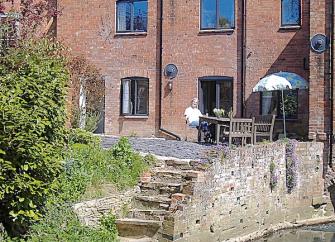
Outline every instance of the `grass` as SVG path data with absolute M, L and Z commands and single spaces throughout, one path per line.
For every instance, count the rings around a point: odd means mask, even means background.
M 59 192 L 48 198 L 43 219 L 33 225 L 26 240 L 34 242 L 70 241 L 72 242 L 81 241 L 100 242 L 117 241 L 117 234 L 115 222 L 115 218 L 112 214 L 102 217 L 100 228 L 91 228 L 81 225 L 78 219 L 72 209 L 72 205 L 77 202 L 100 197 L 112 192 L 119 191 L 137 184 L 140 174 L 147 169 L 152 161 L 152 157 L 143 157 L 133 151 L 126 138 L 121 138 L 118 144 L 107 150 L 103 149 L 96 145 L 76 144 L 72 145 L 67 154 L 63 172 L 54 184 L 58 189 Z M 127 210 L 126 206 L 123 210 Z

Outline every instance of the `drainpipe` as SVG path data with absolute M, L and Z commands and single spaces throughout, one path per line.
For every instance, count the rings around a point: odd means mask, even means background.
M 245 89 L 246 69 L 246 0 L 242 0 L 242 16 L 241 43 L 242 48 L 241 57 L 241 113 L 242 117 L 244 117 L 244 113 L 245 97 L 244 99 L 245 93 Z
M 172 132 L 167 130 L 162 127 L 162 87 L 163 83 L 162 76 L 162 72 L 163 68 L 162 67 L 163 47 L 163 32 L 162 34 L 163 28 L 163 0 L 160 0 L 159 3 L 160 4 L 159 9 L 159 15 L 160 13 L 159 19 L 159 23 L 158 27 L 159 33 L 159 72 L 159 118 L 159 131 L 164 133 L 175 138 L 175 139 L 180 141 L 181 140 L 180 136 L 177 135 Z
M 334 69 L 334 20 L 335 22 L 334 15 L 334 1 L 332 0 L 331 3 L 331 12 L 330 31 L 330 43 L 331 47 L 330 54 L 330 81 L 330 127 L 330 141 L 329 162 L 329 166 L 332 167 L 333 166 L 332 161 L 333 152 L 332 148 L 333 144 L 333 117 L 334 112 L 333 107 L 334 103 L 333 98 L 334 92 L 333 88 L 334 82 L 334 72 L 333 67 Z

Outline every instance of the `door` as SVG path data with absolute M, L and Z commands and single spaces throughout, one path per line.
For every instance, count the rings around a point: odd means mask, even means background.
M 204 114 L 208 114 L 210 116 L 214 116 L 213 108 L 217 108 L 224 109 L 227 113 L 232 111 L 233 103 L 233 82 L 231 77 L 203 77 L 199 79 L 199 101 L 200 99 L 199 107 L 200 111 Z

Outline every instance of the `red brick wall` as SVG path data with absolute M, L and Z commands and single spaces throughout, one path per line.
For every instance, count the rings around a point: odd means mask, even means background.
M 108 134 L 114 134 L 147 136 L 154 135 L 157 118 L 156 113 L 157 94 L 156 61 L 156 43 L 157 37 L 156 33 L 157 13 L 156 1 L 149 0 L 148 19 L 148 35 L 117 35 L 115 29 L 115 0 L 110 1 L 102 0 L 78 2 L 73 0 L 59 0 L 58 4 L 63 14 L 58 19 L 58 38 L 63 41 L 69 46 L 75 54 L 83 55 L 93 64 L 101 69 L 101 73 L 105 76 L 106 88 L 105 92 L 106 96 L 105 101 L 105 132 Z M 142 119 L 133 119 L 125 118 L 120 116 L 120 93 L 121 77 L 140 76 L 149 78 L 149 91 L 150 101 L 148 118 Z
M 149 9 L 148 34 L 143 36 L 121 36 L 115 34 L 115 1 L 100 0 L 78 3 L 73 0 L 58 0 L 62 14 L 58 19 L 58 37 L 69 45 L 75 53 L 84 55 L 94 64 L 98 66 L 106 77 L 106 107 L 105 132 L 111 134 L 135 134 L 143 136 L 157 135 L 159 110 L 158 49 L 158 8 L 156 0 L 148 0 Z M 259 114 L 259 94 L 252 94 L 252 89 L 261 78 L 268 74 L 280 71 L 294 72 L 311 81 L 310 98 L 305 94 L 299 96 L 299 120 L 287 124 L 294 131 L 298 125 L 306 128 L 301 133 L 307 133 L 308 124 L 310 124 L 309 131 L 324 132 L 326 110 L 324 80 L 324 62 L 323 55 L 317 55 L 309 51 L 310 34 L 325 32 L 325 6 L 322 0 L 302 0 L 302 27 L 295 29 L 281 29 L 280 8 L 280 1 L 258 0 L 260 1 L 247 1 L 246 58 L 246 77 L 245 90 L 246 116 Z M 241 117 L 241 6 L 242 0 L 236 0 L 236 27 L 233 32 L 209 33 L 200 33 L 200 0 L 165 0 L 163 4 L 163 67 L 170 62 L 176 64 L 180 72 L 173 82 L 172 92 L 168 88 L 168 79 L 163 76 L 162 90 L 162 127 L 183 136 L 185 128 L 183 113 L 193 97 L 198 96 L 198 78 L 202 76 L 230 76 L 234 78 L 234 110 Z M 130 76 L 141 76 L 149 78 L 150 113 L 148 119 L 133 119 L 120 117 L 120 88 L 121 78 Z M 304 59 L 310 62 L 310 71 L 304 67 Z
M 309 114 L 309 137 L 313 139 L 317 139 L 326 140 L 326 133 L 329 129 L 329 82 L 329 78 L 325 74 L 328 64 L 325 58 L 329 53 L 317 54 L 310 50 L 310 95 L 309 99 L 310 103 Z M 319 33 L 326 34 L 326 14 L 327 10 L 326 1 L 310 0 L 310 35 L 311 37 Z
M 308 66 L 309 54 L 309 0 L 302 1 L 302 23 L 301 28 L 296 28 L 287 29 L 281 28 L 281 1 L 273 1 L 261 0 L 259 1 L 247 1 L 247 32 L 246 43 L 247 47 L 246 52 L 247 59 L 246 64 L 246 84 L 245 88 L 246 96 L 246 115 L 248 116 L 260 113 L 260 105 L 259 94 L 252 93 L 252 89 L 263 76 L 280 71 L 294 72 L 309 81 L 309 71 L 304 68 L 304 57 Z M 296 132 L 296 126 L 304 127 L 298 134 L 307 135 L 308 117 L 308 92 L 304 91 L 298 98 L 299 105 L 298 108 L 298 121 L 287 121 L 287 132 Z M 282 129 L 282 122 L 276 121 L 278 129 Z
M 162 120 L 164 128 L 179 134 L 183 134 L 185 127 L 184 111 L 190 104 L 192 98 L 198 96 L 198 78 L 204 76 L 230 76 L 234 78 L 234 103 L 233 107 L 235 111 L 240 112 L 237 103 L 237 92 L 240 88 L 237 77 L 239 60 L 238 55 L 238 38 L 237 33 L 240 29 L 240 24 L 236 22 L 237 28 L 232 32 L 210 33 L 204 33 L 200 31 L 200 1 L 178 0 L 170 0 L 164 1 L 163 10 L 164 15 L 163 32 L 163 67 L 169 63 L 175 63 L 179 69 L 179 74 L 173 81 L 173 88 L 171 93 L 168 88 L 168 79 L 163 77 L 163 98 L 162 107 L 163 113 Z M 236 12 L 235 10 L 236 21 L 239 21 L 238 14 L 238 1 L 236 0 Z

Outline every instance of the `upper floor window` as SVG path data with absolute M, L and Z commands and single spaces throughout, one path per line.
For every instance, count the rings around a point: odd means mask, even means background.
M 146 32 L 147 30 L 147 22 L 148 4 L 147 0 L 120 0 L 116 2 L 117 6 L 117 32 Z
M 231 29 L 235 27 L 235 0 L 201 0 L 201 29 Z
M 128 78 L 122 79 L 121 94 L 121 114 L 124 115 L 143 116 L 147 116 L 149 112 L 149 81 L 147 78 L 135 77 Z
M 18 38 L 18 26 L 19 22 L 18 20 L 18 16 L 14 14 L 6 14 L 0 13 L 0 51 L 6 48 L 13 46 L 16 42 Z
M 284 26 L 299 26 L 301 23 L 301 0 L 281 0 L 281 25 Z

